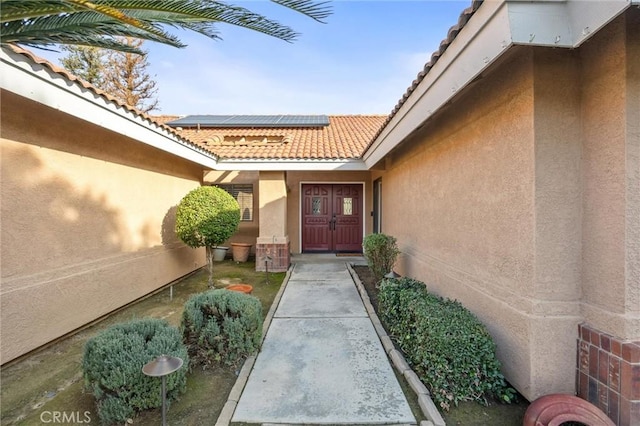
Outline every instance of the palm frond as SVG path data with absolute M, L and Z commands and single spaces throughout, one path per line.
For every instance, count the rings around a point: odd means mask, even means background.
M 213 39 L 220 39 L 219 33 L 213 26 L 217 23 L 224 23 L 260 32 L 289 42 L 295 40 L 299 34 L 287 26 L 244 8 L 210 0 L 0 0 L 0 34 L 2 43 L 20 43 L 34 46 L 40 44 L 47 46 L 53 43 L 96 45 L 107 43 L 122 50 L 123 46 L 100 40 L 100 36 L 110 37 L 123 35 L 150 40 L 178 47 L 184 46 L 177 37 L 163 30 L 162 26 L 192 30 Z M 271 0 L 275 3 L 306 15 L 320 22 L 332 13 L 327 3 L 310 0 Z M 88 37 L 87 43 L 78 43 L 83 37 Z
M 127 11 L 131 16 L 136 16 L 153 21 L 181 28 L 183 23 L 191 21 L 201 22 L 208 21 L 224 23 L 252 30 L 287 41 L 294 41 L 299 34 L 287 26 L 283 25 L 260 14 L 255 13 L 243 7 L 235 6 L 211 0 L 168 0 L 156 2 L 141 0 L 95 0 L 96 4 L 108 4 L 112 7 Z
M 78 10 L 77 7 L 63 0 L 0 0 L 0 22 L 6 22 L 20 20 L 25 20 L 48 15 L 56 14 L 71 13 Z
M 170 41 L 166 33 L 152 24 L 142 20 L 134 18 L 130 16 L 118 9 L 105 4 L 98 3 L 87 0 L 66 0 L 66 1 L 80 7 L 87 9 L 114 19 L 121 22 L 151 33 L 160 38 L 167 38 L 167 42 Z
M 272 2 L 288 8 L 305 15 L 321 23 L 325 23 L 324 19 L 328 18 L 332 13 L 332 9 L 328 1 L 319 2 L 310 0 L 271 0 Z
M 27 25 L 20 21 L 13 21 L 2 24 L 2 43 L 20 43 L 34 45 L 38 42 L 49 44 L 53 43 L 72 44 L 83 36 L 126 36 L 145 39 L 163 43 L 178 47 L 185 47 L 178 38 L 164 31 L 159 30 L 152 33 L 143 29 L 124 24 L 119 21 L 94 12 L 73 14 L 69 16 L 59 15 L 39 17 L 30 21 Z
M 22 42 L 22 46 L 33 47 L 46 50 L 59 51 L 61 45 L 83 46 L 94 47 L 135 54 L 142 56 L 145 52 L 137 48 L 130 46 L 125 43 L 119 42 L 115 39 L 97 35 L 85 34 L 79 35 L 76 37 L 67 35 L 59 38 L 55 36 L 42 40 L 35 39 L 33 42 Z

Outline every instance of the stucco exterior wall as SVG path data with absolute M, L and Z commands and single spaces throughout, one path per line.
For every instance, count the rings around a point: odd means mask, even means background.
M 382 231 L 397 237 L 402 253 L 396 268 L 401 274 L 422 279 L 433 292 L 462 301 L 487 325 L 495 339 L 507 379 L 529 400 L 553 392 L 575 393 L 577 324 L 584 322 L 602 333 L 633 344 L 639 340 L 640 276 L 640 14 L 636 9 L 627 11 L 577 50 L 515 47 L 438 114 L 384 159 L 385 171 L 372 171 L 372 180 L 382 177 Z M 629 384 L 631 379 L 625 376 L 619 380 Z
M 583 317 L 591 326 L 624 339 L 640 340 L 640 104 L 640 12 L 631 9 L 625 16 L 614 21 L 580 49 L 583 66 L 582 83 L 582 121 L 583 143 L 582 147 L 583 208 L 582 240 L 583 248 Z
M 455 104 L 442 112 L 387 159 L 387 171 L 382 173 L 383 231 L 398 238 L 401 254 L 397 267 L 400 274 L 422 279 L 433 292 L 459 300 L 479 317 L 494 336 L 505 374 L 525 397 L 533 399 L 552 390 L 572 393 L 574 388 L 575 340 L 578 318 L 579 243 L 574 242 L 581 226 L 572 223 L 581 205 L 573 193 L 579 185 L 579 165 L 573 155 L 580 150 L 576 124 L 561 143 L 555 142 L 554 130 L 563 129 L 566 123 L 555 114 L 575 109 L 576 84 L 563 85 L 572 75 L 575 63 L 556 63 L 553 58 L 536 58 L 541 54 L 533 50 L 516 49 L 456 100 Z M 564 92 L 567 102 L 558 104 L 545 95 Z M 558 73 L 562 76 L 549 88 L 544 82 Z M 555 246 L 556 241 L 566 238 L 570 243 Z
M 287 196 L 288 235 L 289 234 L 292 253 L 301 253 L 300 229 L 301 209 L 300 191 L 302 183 L 362 183 L 364 188 L 364 215 L 363 219 L 365 232 L 364 235 L 371 233 L 372 227 L 372 219 L 370 213 L 372 209 L 372 186 L 371 175 L 369 171 L 361 172 L 311 171 L 290 171 L 286 173 Z
M 2 262 L 1 311 L 2 364 L 36 348 L 149 293 L 205 264 L 204 251 L 187 248 L 174 234 L 175 207 L 188 191 L 200 185 L 202 168 L 123 137 L 28 101 L 4 91 L 1 96 L 2 202 L 1 242 Z

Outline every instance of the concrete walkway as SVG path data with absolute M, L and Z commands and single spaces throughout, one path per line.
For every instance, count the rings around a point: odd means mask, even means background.
M 233 415 L 232 422 L 259 423 L 298 425 L 303 424 L 407 424 L 416 422 L 346 266 L 348 260 L 334 257 L 294 258 L 295 266 L 269 328 L 264 342 Z

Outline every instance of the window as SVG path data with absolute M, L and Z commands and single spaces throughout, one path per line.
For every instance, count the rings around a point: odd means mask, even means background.
M 343 215 L 352 215 L 352 203 L 353 205 L 352 200 L 354 199 L 345 197 L 344 199 L 343 197 Z
M 241 217 L 241 221 L 253 221 L 253 184 L 216 184 L 216 186 L 226 191 L 236 199 L 240 207 Z
M 382 233 L 382 178 L 379 178 L 374 181 L 373 186 L 373 233 Z
M 312 200 L 312 214 L 315 215 L 320 215 L 321 213 L 321 198 L 319 197 L 313 197 Z

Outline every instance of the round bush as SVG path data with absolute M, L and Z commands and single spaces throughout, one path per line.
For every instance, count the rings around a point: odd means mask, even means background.
M 210 186 L 203 186 L 190 191 L 180 202 L 176 211 L 176 233 L 183 242 L 192 248 L 203 247 L 212 247 L 222 244 L 232 236 L 237 229 L 240 219 L 240 208 L 236 200 L 227 192 L 221 188 Z
M 218 362 L 228 365 L 237 365 L 248 356 L 258 351 L 262 335 L 262 307 L 260 301 L 255 297 L 241 293 L 222 289 L 218 289 L 198 294 L 191 297 L 185 305 L 182 318 L 182 327 L 183 339 L 188 347 L 189 353 L 199 364 L 207 364 Z
M 142 366 L 161 355 L 168 355 L 181 358 L 184 362 L 183 368 L 167 376 L 167 400 L 173 400 L 186 389 L 186 375 L 189 360 L 186 347 L 182 342 L 179 330 L 171 326 L 165 321 L 157 319 L 143 319 L 115 325 L 96 335 L 85 344 L 82 367 L 85 386 L 92 392 L 96 399 L 99 418 L 105 424 L 123 423 L 137 412 L 162 406 L 161 389 L 161 378 L 145 376 L 142 372 Z

